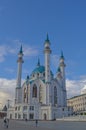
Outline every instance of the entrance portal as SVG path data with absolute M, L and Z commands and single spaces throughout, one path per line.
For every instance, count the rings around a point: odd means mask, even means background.
M 44 115 L 44 120 L 47 120 L 47 116 L 45 112 Z

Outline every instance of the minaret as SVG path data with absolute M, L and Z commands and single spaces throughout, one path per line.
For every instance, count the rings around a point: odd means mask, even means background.
M 22 44 L 19 52 L 18 55 L 18 60 L 17 61 L 18 65 L 17 78 L 17 82 L 16 87 L 20 88 L 21 86 L 21 81 L 22 69 L 22 64 L 24 61 L 23 62 L 23 57 Z
M 51 78 L 50 71 L 50 53 L 51 55 L 50 42 L 48 37 L 48 33 L 47 36 L 47 37 L 44 44 L 44 48 L 45 60 L 45 76 L 46 90 L 46 94 L 45 98 L 47 98 L 45 100 L 47 105 L 50 105 L 51 103 L 51 90 L 50 79 L 51 81 L 50 76 Z
M 21 82 L 22 68 L 22 64 L 24 61 L 23 62 L 23 57 L 22 44 L 19 52 L 18 55 L 18 60 L 17 61 L 18 65 L 17 78 L 16 89 L 16 93 L 15 97 L 16 95 L 15 99 L 15 103 L 20 103 L 22 101 L 21 96 L 22 92 L 21 91 Z
M 60 67 L 58 67 L 56 77 L 57 79 L 61 79 L 62 78 L 61 71 Z
M 65 69 L 66 65 L 64 61 L 63 51 L 62 53 L 61 51 L 60 62 L 60 66 L 59 64 L 60 68 L 62 77 L 62 81 L 63 95 L 63 106 L 67 107 L 65 106 L 67 106 L 67 100 L 66 102 L 67 98 L 66 90 L 65 77 Z
M 63 52 L 61 52 L 60 61 L 60 66 L 59 64 L 61 72 L 64 84 L 65 84 L 65 66 L 66 66 L 64 62 L 64 59 Z
M 45 82 L 50 82 L 50 53 L 51 55 L 50 42 L 48 37 L 48 33 L 47 36 L 47 37 L 44 44 L 44 48 L 45 60 Z

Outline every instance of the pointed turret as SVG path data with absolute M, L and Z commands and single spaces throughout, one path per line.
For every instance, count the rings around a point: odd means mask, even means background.
M 26 80 L 26 85 L 28 85 L 29 81 L 29 75 L 27 75 Z
M 57 75 L 56 76 L 58 80 L 58 78 L 61 79 L 62 78 L 61 74 L 61 70 L 59 66 L 57 70 Z
M 61 53 L 60 59 L 64 59 L 63 52 L 62 50 Z
M 17 78 L 17 83 L 16 87 L 21 87 L 21 81 L 22 69 L 22 63 L 24 62 L 23 59 L 23 53 L 22 46 L 21 44 L 20 50 L 18 54 L 18 61 L 17 59 L 18 65 Z
M 51 80 L 50 67 L 50 56 L 51 52 L 50 45 L 50 41 L 48 35 L 48 33 L 46 39 L 44 43 L 44 47 L 45 61 L 45 80 L 47 92 L 46 97 L 46 103 L 49 105 L 51 102 L 51 97 L 50 84 Z
M 58 67 L 57 73 L 61 73 L 60 67 Z
M 21 99 L 22 94 L 21 83 L 22 69 L 22 63 L 24 62 L 23 59 L 23 55 L 22 46 L 21 44 L 20 50 L 18 54 L 18 58 L 17 62 L 18 64 L 17 77 L 16 89 L 15 102 L 16 103 L 21 103 L 22 100 Z
M 45 59 L 45 80 L 46 82 L 50 82 L 50 57 L 51 51 L 50 46 L 50 42 L 48 34 L 47 35 L 44 45 L 44 49 Z
M 65 59 L 62 51 L 61 50 L 60 62 L 60 68 L 61 66 L 64 67 L 66 66 L 64 62 Z
M 27 81 L 29 79 L 29 75 L 27 75 Z
M 62 80 L 62 89 L 63 101 L 62 100 L 63 104 L 62 102 L 63 106 L 67 107 L 65 106 L 67 106 L 67 99 L 66 88 L 65 75 L 65 66 L 67 65 L 65 65 L 63 52 L 61 52 L 60 60 L 60 64 L 59 64 L 61 72 Z
M 45 43 L 48 42 L 50 44 L 48 33 L 47 32 L 47 36 L 45 42 Z
M 40 66 L 40 59 L 38 58 L 37 68 L 38 67 Z
M 22 47 L 22 45 L 21 45 L 19 53 L 22 54 L 23 54 Z

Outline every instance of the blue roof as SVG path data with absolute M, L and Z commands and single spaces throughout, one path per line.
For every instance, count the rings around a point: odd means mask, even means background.
M 45 71 L 45 67 L 43 66 L 38 66 L 33 70 L 32 74 L 35 73 L 43 73 Z
M 46 72 L 45 71 L 45 67 L 40 65 L 41 66 L 38 66 L 33 70 L 31 75 L 33 74 L 40 73 Z M 51 70 L 50 72 L 53 77 L 53 74 Z

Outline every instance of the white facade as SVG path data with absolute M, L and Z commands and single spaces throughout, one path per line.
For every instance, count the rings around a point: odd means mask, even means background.
M 73 114 L 85 114 L 86 116 L 86 93 L 84 94 L 80 94 L 82 95 L 75 96 L 67 100 L 67 104 L 68 106 L 73 108 Z
M 22 70 L 23 56 L 23 52 L 20 50 L 21 60 L 19 58 L 18 61 L 18 71 L 17 84 L 15 93 L 15 102 L 13 116 L 11 116 L 12 118 L 17 119 L 26 119 L 26 118 L 30 120 L 40 119 L 41 120 L 51 120 L 55 119 L 59 117 L 68 116 L 68 112 L 67 103 L 66 98 L 67 100 L 66 94 L 65 75 L 65 67 L 64 58 L 63 54 L 61 54 L 60 61 L 56 76 L 55 79 L 50 67 L 50 53 L 51 55 L 50 42 L 48 37 L 47 35 L 47 39 L 45 41 L 44 48 L 45 62 L 45 66 L 40 65 L 40 63 L 39 59 L 36 67 L 32 72 L 30 76 L 28 76 L 22 86 L 18 86 L 18 82 L 20 85 L 21 78 L 20 80 Z M 8 112 L 8 116 L 10 119 L 10 108 Z M 12 112 L 11 113 L 12 115 Z

